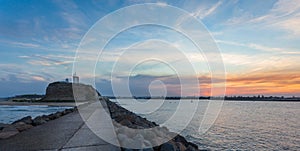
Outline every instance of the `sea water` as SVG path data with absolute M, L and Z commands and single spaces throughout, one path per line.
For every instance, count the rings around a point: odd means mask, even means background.
M 73 108 L 71 107 L 59 107 L 44 105 L 30 105 L 26 106 L 6 105 L 0 105 L 0 123 L 7 123 L 9 124 L 17 120 L 27 116 L 31 116 L 33 118 L 38 117 L 36 116 L 46 115 L 57 112 L 58 111 L 62 111 L 69 108 Z

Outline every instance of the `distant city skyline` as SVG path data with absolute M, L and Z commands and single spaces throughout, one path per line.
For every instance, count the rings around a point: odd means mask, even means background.
M 170 5 L 185 10 L 205 25 L 213 37 L 221 52 L 226 70 L 226 96 L 251 96 L 255 95 L 274 96 L 300 96 L 300 11 L 300 0 L 287 0 L 241 1 L 237 0 L 221 1 L 212 0 L 198 1 L 114 1 L 22 1 L 13 1 L 5 0 L 0 2 L 0 97 L 6 97 L 23 94 L 43 94 L 48 84 L 55 81 L 63 81 L 67 78 L 72 78 L 72 70 L 75 53 L 80 41 L 91 26 L 104 16 L 123 7 L 147 2 L 156 3 L 160 5 Z M 159 48 L 150 41 L 137 47 L 145 51 L 170 56 L 179 67 L 183 68 L 186 66 L 180 63 L 181 58 L 172 53 L 173 48 L 185 50 L 193 59 L 192 63 L 197 69 L 197 75 L 188 72 L 183 76 L 187 81 L 191 78 L 199 78 L 200 94 L 182 94 L 186 96 L 209 96 L 210 83 L 209 68 L 203 62 L 203 56 L 190 52 L 194 49 L 191 43 L 174 31 L 156 26 L 142 26 L 127 30 L 116 36 L 106 48 L 102 60 L 98 62 L 96 70 L 96 87 L 102 95 L 113 96 L 110 80 L 111 80 L 109 68 L 113 65 L 111 57 L 118 55 L 135 43 L 149 39 L 159 39 L 171 43 L 170 47 Z M 133 94 L 145 95 L 149 94 L 148 87 L 151 81 L 160 80 L 170 87 L 168 94 L 174 96 L 180 94 L 180 85 L 175 75 L 162 64 L 149 62 L 143 66 L 138 66 L 130 77 L 131 81 L 130 88 Z M 95 75 L 78 73 L 81 83 Z M 119 83 L 129 77 L 122 76 L 128 71 L 117 71 Z M 136 55 L 146 55 L 147 53 L 132 51 Z M 160 91 L 160 88 L 153 87 L 154 91 Z M 130 61 L 124 63 L 125 67 Z

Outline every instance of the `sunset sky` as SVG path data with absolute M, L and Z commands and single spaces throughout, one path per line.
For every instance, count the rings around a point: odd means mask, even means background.
M 72 76 L 72 68 L 76 50 L 80 42 L 88 30 L 100 19 L 106 15 L 121 8 L 135 4 L 150 3 L 156 3 L 162 6 L 169 5 L 177 7 L 185 11 L 199 21 L 201 21 L 213 37 L 221 53 L 226 71 L 226 95 L 253 95 L 300 96 L 300 0 L 273 0 L 241 1 L 237 0 L 219 1 L 208 0 L 204 1 L 137 1 L 133 0 L 125 1 L 100 1 L 95 0 L 89 1 L 61 1 L 57 0 L 49 1 L 28 0 L 24 1 L 0 0 L 0 98 L 20 94 L 36 93 L 41 94 L 45 92 L 48 82 L 61 81 Z M 201 54 L 193 53 L 196 49 L 185 37 L 169 29 L 150 25 L 146 25 L 126 30 L 112 39 L 105 49 L 97 64 L 95 75 L 91 75 L 83 73 L 78 73 L 82 81 L 96 75 L 96 86 L 102 95 L 112 95 L 110 74 L 115 60 L 114 56 L 119 56 L 124 49 L 128 49 L 127 57 L 131 57 L 121 65 L 113 77 L 121 83 L 124 79 L 128 78 L 128 67 L 134 63 L 135 58 L 149 55 L 166 56 L 166 60 L 171 61 L 185 73 L 181 77 L 188 80 L 195 78 L 199 80 L 200 90 L 199 94 L 191 93 L 186 93 L 182 95 L 209 95 L 210 81 L 210 70 Z M 130 88 L 134 95 L 148 95 L 148 85 L 153 81 L 163 81 L 168 89 L 168 95 L 179 95 L 180 85 L 175 73 L 166 64 L 148 61 L 135 68 L 130 74 L 129 78 L 131 79 Z M 192 59 L 191 65 L 196 67 L 196 74 L 190 72 L 182 61 L 181 55 L 175 49 L 181 50 Z M 158 93 L 162 90 L 154 84 L 152 89 Z

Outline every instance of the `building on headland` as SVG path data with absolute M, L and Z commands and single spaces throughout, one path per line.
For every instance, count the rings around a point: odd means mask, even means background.
M 79 76 L 76 75 L 76 71 L 73 75 L 73 83 L 79 83 Z

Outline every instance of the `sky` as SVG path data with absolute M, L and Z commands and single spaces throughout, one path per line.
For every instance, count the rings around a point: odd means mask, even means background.
M 162 6 L 170 5 L 181 9 L 203 24 L 214 40 L 220 51 L 226 72 L 226 95 L 235 95 L 250 96 L 255 95 L 300 96 L 300 0 L 268 0 L 244 1 L 238 0 L 216 1 L 212 0 L 202 1 L 198 0 L 180 1 L 120 1 L 116 0 L 106 1 L 94 0 L 90 1 L 28 0 L 15 1 L 11 0 L 0 0 L 0 97 L 4 97 L 22 94 L 43 94 L 49 82 L 61 81 L 72 76 L 73 72 L 73 65 L 78 47 L 88 31 L 101 19 L 109 14 L 127 6 L 146 3 L 152 3 Z M 91 78 L 95 78 L 97 90 L 103 95 L 114 95 L 112 88 L 112 83 L 123 86 L 125 81 L 129 79 L 129 87 L 132 95 L 147 95 L 151 94 L 160 95 L 211 95 L 211 75 L 210 66 L 205 62 L 205 58 L 197 49 L 189 39 L 174 30 L 165 27 L 154 25 L 142 25 L 122 31 L 109 42 L 103 50 L 103 54 L 96 60 L 95 75 L 83 72 L 77 73 L 82 82 Z M 161 12 L 160 17 L 169 18 L 167 13 Z M 142 58 L 146 59 L 142 62 L 137 63 Z M 192 80 L 198 79 L 197 84 Z M 173 21 L 166 18 L 166 22 Z M 124 24 L 120 19 L 119 24 Z M 184 94 L 180 93 L 184 88 Z

